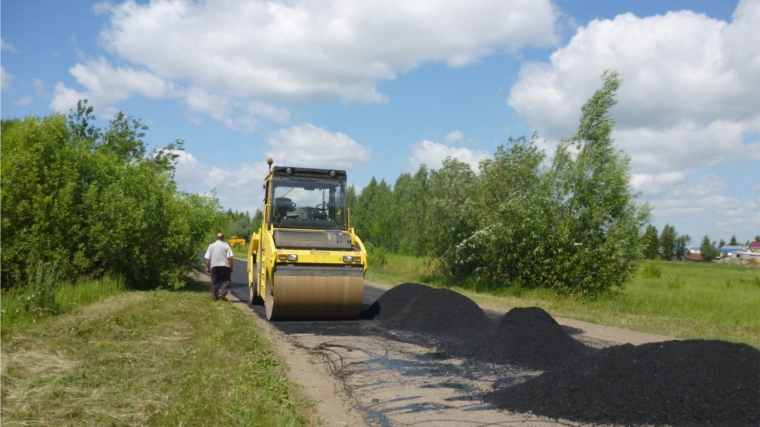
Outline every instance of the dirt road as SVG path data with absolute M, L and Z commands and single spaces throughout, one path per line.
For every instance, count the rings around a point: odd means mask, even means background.
M 247 304 L 248 294 L 245 260 L 236 260 L 232 289 L 235 305 L 248 313 L 266 334 L 290 368 L 292 380 L 302 385 L 304 393 L 319 403 L 319 415 L 331 426 L 357 426 L 366 425 L 389 426 L 526 426 L 587 425 L 580 423 L 501 411 L 483 401 L 483 395 L 500 385 L 522 382 L 540 373 L 511 366 L 491 364 L 447 356 L 435 350 L 435 342 L 414 333 L 387 330 L 373 320 L 270 323 L 266 321 L 263 307 L 250 308 Z M 556 320 L 579 341 L 594 347 L 602 347 L 624 343 L 640 344 L 646 342 L 667 340 L 672 338 L 647 334 L 567 319 Z M 389 287 L 365 282 L 365 303 L 368 307 Z M 483 307 L 489 317 L 498 318 L 505 310 L 492 307 Z

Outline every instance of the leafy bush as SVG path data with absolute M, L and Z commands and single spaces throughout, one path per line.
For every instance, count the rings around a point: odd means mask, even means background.
M 543 287 L 570 294 L 597 294 L 615 286 L 621 286 L 632 277 L 636 266 L 629 261 L 640 257 L 642 244 L 639 234 L 648 218 L 649 207 L 637 204 L 629 186 L 629 159 L 623 152 L 613 147 L 611 133 L 614 123 L 607 113 L 615 103 L 614 96 L 619 85 L 617 73 L 606 73 L 603 86 L 585 105 L 577 133 L 571 139 L 560 142 L 550 165 L 545 165 L 545 154 L 537 148 L 537 138 L 511 140 L 509 147 L 499 147 L 494 157 L 481 162 L 477 186 L 472 186 L 471 196 L 460 199 L 456 206 L 469 206 L 470 220 L 459 221 L 460 226 L 450 229 L 464 231 L 468 236 L 455 245 L 448 246 L 444 254 L 443 273 L 459 277 L 474 274 L 497 286 Z M 441 231 L 454 235 L 447 226 Z
M 385 249 L 381 247 L 377 247 L 370 242 L 366 242 L 364 245 L 367 252 L 368 260 L 370 267 L 381 267 L 387 265 L 387 253 Z
M 1 277 L 3 286 L 24 286 L 36 265 L 55 265 L 57 275 L 63 280 L 73 281 L 81 277 L 100 277 L 111 275 L 124 278 L 129 286 L 137 288 L 152 288 L 165 285 L 180 286 L 186 268 L 192 264 L 211 237 L 225 222 L 216 199 L 178 191 L 172 179 L 177 151 L 182 149 L 182 142 L 178 141 L 148 155 L 142 139 L 146 128 L 137 120 L 118 113 L 105 131 L 92 126 L 92 108 L 80 102 L 77 112 L 67 118 L 58 114 L 42 118 L 32 117 L 2 121 L 2 203 L 1 207 L 3 233 Z
M 642 277 L 649 279 L 655 279 L 660 278 L 662 274 L 662 270 L 656 265 L 647 263 L 642 270 Z

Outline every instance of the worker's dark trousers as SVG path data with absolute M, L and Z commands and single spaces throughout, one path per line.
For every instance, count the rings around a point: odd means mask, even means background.
M 229 290 L 231 282 L 231 271 L 230 267 L 219 266 L 211 268 L 211 280 L 212 284 L 211 289 L 213 300 L 217 300 L 220 297 L 225 297 Z

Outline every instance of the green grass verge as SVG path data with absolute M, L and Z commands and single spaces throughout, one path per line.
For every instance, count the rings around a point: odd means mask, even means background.
M 645 261 L 634 278 L 623 290 L 613 292 L 593 301 L 563 296 L 541 289 L 532 290 L 517 288 L 492 289 L 473 282 L 463 283 L 452 288 L 483 304 L 501 307 L 538 306 L 550 311 L 553 315 L 681 338 L 719 339 L 747 343 L 760 349 L 760 269 L 734 265 Z M 414 281 L 440 286 L 447 285 L 429 277 L 424 259 L 408 256 L 389 254 L 387 266 L 368 270 L 367 280 L 390 284 Z M 656 273 L 644 274 L 644 270 L 661 272 L 659 278 Z
M 232 246 L 233 254 L 236 256 L 243 258 L 247 258 L 247 254 L 248 246 L 247 244 L 245 245 L 237 245 L 233 247 Z
M 28 287 L 5 290 L 0 295 L 1 318 L 0 331 L 4 334 L 11 333 L 17 329 L 26 327 L 50 316 L 76 311 L 78 307 L 126 292 L 124 282 L 119 278 L 106 277 L 101 279 L 81 281 L 76 283 L 58 283 L 53 279 L 32 281 Z
M 198 285 L 195 292 L 131 292 L 83 307 L 80 312 L 47 318 L 2 336 L 2 425 L 93 426 L 97 425 L 204 426 L 208 425 L 297 426 L 310 424 L 313 404 L 300 397 L 282 375 L 282 368 L 265 339 L 258 334 L 253 321 L 230 303 L 210 301 L 207 287 Z

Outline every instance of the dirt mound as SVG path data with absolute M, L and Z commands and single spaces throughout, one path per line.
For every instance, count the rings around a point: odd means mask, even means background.
M 572 358 L 589 354 L 592 350 L 570 336 L 555 320 L 548 312 L 536 307 L 512 309 L 501 318 L 493 334 L 484 339 L 480 347 L 483 353 L 482 358 L 495 363 L 513 363 L 540 370 L 548 370 Z
M 393 288 L 384 293 L 369 310 L 385 326 L 391 328 L 445 336 L 470 339 L 483 332 L 492 328 L 492 323 L 478 305 L 468 298 L 455 292 L 445 289 L 438 289 L 415 283 L 404 283 Z
M 494 392 L 486 398 L 503 409 L 585 422 L 687 426 L 760 426 L 760 351 L 747 345 L 716 341 L 693 340 L 645 344 L 640 346 L 624 345 L 600 350 L 588 357 L 575 359 L 526 382 Z

